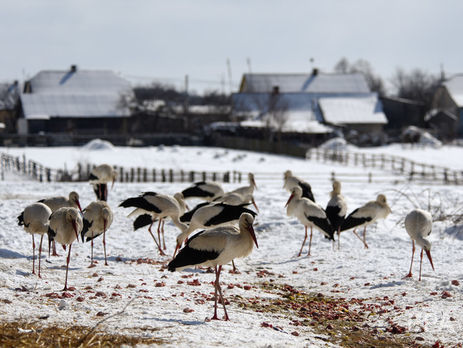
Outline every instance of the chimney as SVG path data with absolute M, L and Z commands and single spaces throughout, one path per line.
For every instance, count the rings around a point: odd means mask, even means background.
M 312 76 L 317 76 L 319 73 L 319 69 L 317 68 L 313 68 L 312 71 Z
M 71 65 L 70 71 L 74 73 L 75 72 L 77 71 L 77 65 Z

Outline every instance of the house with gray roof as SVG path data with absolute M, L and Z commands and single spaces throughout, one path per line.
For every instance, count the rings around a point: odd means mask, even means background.
M 446 118 L 446 127 L 450 126 L 453 130 L 454 136 L 459 137 L 463 137 L 463 74 L 457 74 L 447 79 L 439 86 L 434 95 L 432 106 L 433 110 L 426 118 L 428 122 L 438 124 L 437 117 L 441 118 Z M 447 128 L 443 133 L 449 134 L 449 130 Z M 444 111 L 443 113 L 437 111 Z
M 69 70 L 47 70 L 41 71 L 25 83 L 20 94 L 21 116 L 18 122 L 18 133 L 23 134 L 30 134 L 42 132 L 47 133 L 77 133 L 81 132 L 97 135 L 127 131 L 127 121 L 131 114 L 127 101 L 133 98 L 133 91 L 129 82 L 111 71 L 105 70 L 80 70 L 73 64 Z
M 283 129 L 302 132 L 333 132 L 332 128 L 351 129 L 364 133 L 379 133 L 387 122 L 380 102 L 376 93 L 371 92 L 364 76 L 360 73 L 349 74 L 321 73 L 315 68 L 312 73 L 288 74 L 261 74 L 249 73 L 243 75 L 239 92 L 232 95 L 233 114 L 237 118 L 245 118 L 247 122 L 251 121 L 269 124 L 268 119 L 275 115 L 283 115 Z M 316 123 L 320 127 L 313 127 Z

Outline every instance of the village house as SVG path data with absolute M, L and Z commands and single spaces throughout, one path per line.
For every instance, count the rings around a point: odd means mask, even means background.
M 133 91 L 129 82 L 111 71 L 105 70 L 79 70 L 76 65 L 72 65 L 69 70 L 43 70 L 25 82 L 20 95 L 20 114 L 18 120 L 18 133 L 23 135 L 45 133 L 87 134 L 97 136 L 112 133 L 127 133 L 128 127 L 128 120 L 131 115 L 128 101 L 133 100 Z
M 439 133 L 440 136 L 445 139 L 453 139 L 457 137 L 463 137 L 463 74 L 457 74 L 447 79 L 439 86 L 434 95 L 431 112 L 426 115 L 426 120 L 429 126 Z
M 19 82 L 15 81 L 11 83 L 1 83 L 0 86 L 0 133 L 14 133 L 16 130 L 16 109 L 18 98 L 19 91 L 18 88 L 18 83 Z
M 346 136 L 353 135 L 358 139 L 360 135 L 366 135 L 370 137 L 380 137 L 384 126 L 388 123 L 376 93 L 371 92 L 363 75 L 359 73 L 350 74 L 322 73 L 315 69 L 311 73 L 287 74 L 261 74 L 249 73 L 243 75 L 239 91 L 232 95 L 232 111 L 235 118 L 241 121 L 242 126 L 251 127 L 271 128 L 284 133 L 302 133 L 320 138 L 320 134 L 333 134 L 333 132 L 343 132 Z

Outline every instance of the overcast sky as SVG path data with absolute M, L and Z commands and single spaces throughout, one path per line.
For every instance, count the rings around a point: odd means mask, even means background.
M 441 63 L 447 73 L 463 72 L 463 19 L 463 1 L 459 0 L 293 0 L 278 1 L 274 0 L 170 0 L 166 1 L 148 0 L 0 0 L 0 32 L 1 38 L 0 81 L 17 79 L 21 81 L 44 69 L 66 69 L 73 63 L 81 69 L 111 69 L 133 80 L 148 83 L 153 80 L 182 86 L 185 74 L 189 75 L 191 89 L 201 92 L 205 89 L 229 90 L 228 58 L 234 89 L 244 72 L 309 72 L 314 65 L 324 72 L 331 72 L 335 64 L 344 56 L 351 62 L 361 58 L 369 61 L 377 74 L 387 81 L 398 67 L 408 70 L 418 68 L 439 74 Z

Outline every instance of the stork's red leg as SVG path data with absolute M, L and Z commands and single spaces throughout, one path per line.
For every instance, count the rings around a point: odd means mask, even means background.
M 52 256 L 61 256 L 57 253 L 56 248 L 56 244 L 54 240 L 52 242 Z
M 158 248 L 159 251 L 162 256 L 166 255 L 162 250 L 160 247 L 160 246 L 154 235 L 151 230 L 151 228 L 153 224 L 152 222 L 150 226 L 149 225 L 148 231 L 152 237 L 155 243 Z
M 41 278 L 41 253 L 42 249 L 43 233 L 41 236 L 39 247 L 39 258 L 38 273 L 38 277 Z
M 366 226 L 364 226 L 363 238 L 363 242 L 366 249 L 368 249 L 368 246 L 366 242 Z
M 311 249 L 311 245 L 312 239 L 313 229 L 311 225 L 310 237 L 309 241 L 309 245 L 308 256 L 310 256 Z
M 93 244 L 93 238 L 91 241 L 91 263 L 88 267 L 88 268 L 92 268 L 96 266 L 94 262 Z
M 216 278 L 214 284 L 215 291 L 214 294 L 214 314 L 212 318 L 211 319 L 215 320 L 219 320 L 218 316 L 217 315 L 217 310 L 218 292 L 218 287 L 217 289 L 218 281 L 218 275 L 217 266 L 215 266 L 215 272 Z
M 35 247 L 34 234 L 32 234 L 32 238 L 33 254 L 33 265 L 32 274 L 35 274 Z
M 421 277 L 422 265 L 423 253 L 423 249 L 421 249 L 420 258 L 420 262 L 419 277 L 419 281 L 421 281 Z
M 340 232 L 341 234 L 340 228 L 342 227 L 339 227 L 337 232 L 338 240 L 338 250 L 340 250 Z
M 162 226 L 161 229 L 162 237 L 163 249 L 166 250 L 165 236 L 164 229 L 165 220 L 163 218 L 162 222 Z
M 300 253 L 299 251 L 298 257 L 301 256 L 302 251 L 307 238 L 307 226 L 305 226 L 305 236 L 303 242 L 301 246 Z
M 68 254 L 67 258 L 66 271 L 65 281 L 65 285 L 62 291 L 66 291 L 67 289 L 68 270 L 69 266 L 70 258 L 72 243 L 69 246 Z
M 224 296 L 223 298 L 222 290 L 220 286 L 220 279 L 219 281 L 221 271 L 222 269 L 222 265 L 220 265 L 218 269 L 217 283 L 217 287 L 220 295 L 220 299 L 223 306 L 224 312 L 224 320 L 228 322 L 229 318 L 226 310 Z
M 410 267 L 409 273 L 404 277 L 407 278 L 411 278 L 412 276 L 412 268 L 414 256 L 415 248 L 415 243 L 413 239 L 412 242 L 412 255 Z
M 105 234 L 105 230 L 103 233 L 103 241 L 104 251 L 105 261 L 105 265 L 108 266 L 107 259 L 106 249 Z

